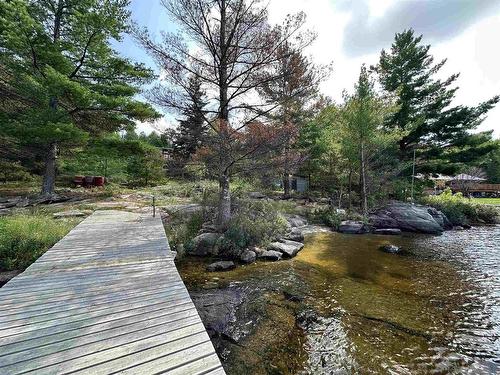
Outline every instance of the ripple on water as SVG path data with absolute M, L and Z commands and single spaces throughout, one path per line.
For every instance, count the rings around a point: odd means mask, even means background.
M 499 373 L 500 367 L 500 226 L 474 228 L 470 230 L 446 232 L 441 236 L 428 236 L 418 235 L 394 237 L 321 234 L 309 237 L 305 248 L 295 260 L 309 263 L 323 270 L 323 279 L 308 279 L 315 288 L 315 302 L 324 317 L 307 330 L 309 359 L 305 373 L 326 374 L 334 373 L 381 372 L 398 374 L 431 373 Z M 388 240 L 407 251 L 405 257 L 380 252 L 376 249 Z M 341 309 L 341 316 L 334 316 Z

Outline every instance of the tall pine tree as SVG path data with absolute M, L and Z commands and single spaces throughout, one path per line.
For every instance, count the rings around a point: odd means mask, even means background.
M 461 106 L 451 106 L 458 87 L 453 86 L 459 75 L 455 74 L 444 80 L 437 79 L 436 75 L 446 62 L 446 59 L 434 64 L 434 57 L 429 54 L 430 45 L 422 45 L 422 36 L 415 36 L 414 31 L 410 29 L 396 35 L 390 51 L 382 50 L 379 63 L 375 68 L 379 75 L 381 86 L 396 97 L 398 110 L 387 119 L 385 126 L 389 129 L 400 132 L 399 145 L 401 159 L 406 160 L 410 159 L 414 149 L 418 149 L 419 159 L 425 161 L 422 171 L 435 171 L 451 173 L 470 158 L 479 158 L 492 150 L 491 137 L 489 133 L 471 135 L 471 131 L 479 125 L 488 111 L 499 101 L 499 95 L 474 107 Z
M 135 120 L 146 120 L 156 117 L 156 113 L 150 106 L 134 100 L 134 95 L 138 93 L 140 84 L 151 77 L 151 71 L 118 55 L 111 46 L 111 39 L 120 40 L 122 34 L 128 30 L 129 0 L 7 0 L 0 3 L 0 91 L 2 98 L 0 102 L 0 132 L 6 136 L 18 139 L 22 146 L 35 148 L 44 162 L 42 195 L 51 195 L 54 191 L 57 155 L 64 149 L 84 143 L 89 136 L 133 126 Z
M 204 108 L 207 104 L 205 93 L 202 88 L 200 79 L 196 76 L 191 76 L 186 89 L 186 106 L 182 111 L 183 119 L 179 120 L 179 125 L 172 136 L 172 153 L 175 159 L 179 159 L 184 164 L 195 154 L 198 148 L 203 145 L 204 139 L 208 129 L 204 112 Z

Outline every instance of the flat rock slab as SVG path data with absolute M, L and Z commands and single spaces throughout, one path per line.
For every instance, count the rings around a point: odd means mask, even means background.
M 221 364 L 203 324 L 175 266 L 160 218 L 130 212 L 106 210 L 96 212 L 85 219 L 20 275 L 12 279 L 0 289 L 0 374 L 34 373 L 39 375 L 68 373 L 91 374 L 129 373 L 134 374 L 171 373 L 182 374 L 224 374 Z
M 282 257 L 282 253 L 278 251 L 270 250 L 266 250 L 259 254 L 259 258 L 262 259 L 274 261 L 277 261 L 281 260 Z
M 342 221 L 338 228 L 338 231 L 342 233 L 351 234 L 361 234 L 368 233 L 369 229 L 365 223 L 358 221 L 353 221 L 347 220 L 349 221 Z
M 394 202 L 374 212 L 370 216 L 370 220 L 372 224 L 376 229 L 391 228 L 398 228 L 404 231 L 432 234 L 440 234 L 446 229 L 451 229 L 452 225 L 443 213 L 431 207 L 421 205 L 402 202 Z

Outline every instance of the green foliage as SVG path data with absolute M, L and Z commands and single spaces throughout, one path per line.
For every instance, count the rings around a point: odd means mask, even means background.
M 33 179 L 30 173 L 18 162 L 13 162 L 5 160 L 0 160 L 0 182 L 6 183 L 9 181 L 29 181 Z
M 172 140 L 172 148 L 171 153 L 174 159 L 180 163 L 182 169 L 188 161 L 204 143 L 207 135 L 208 127 L 205 116 L 204 107 L 208 104 L 205 92 L 201 86 L 202 83 L 199 76 L 194 75 L 190 77 L 188 83 L 184 100 L 186 105 L 182 112 L 183 118 L 179 123 L 178 128 L 163 135 Z
M 416 36 L 412 29 L 397 33 L 390 51 L 382 50 L 379 62 L 375 69 L 379 75 L 381 87 L 397 99 L 397 110 L 386 120 L 385 127 L 400 132 L 398 142 L 401 160 L 410 160 L 412 156 L 412 149 L 419 148 L 418 156 L 420 160 L 425 160 L 425 165 L 420 167 L 421 172 L 430 172 L 453 173 L 464 163 L 476 160 L 492 150 L 491 132 L 476 134 L 470 132 L 480 124 L 486 114 L 499 101 L 500 97 L 496 96 L 474 107 L 458 106 L 453 107 L 452 103 L 457 89 L 454 85 L 459 75 L 455 74 L 443 80 L 436 78 L 436 76 L 447 60 L 434 63 L 434 57 L 429 54 L 430 45 L 422 45 L 422 36 Z
M 500 183 L 500 141 L 496 141 L 497 148 L 489 154 L 488 154 L 484 163 L 484 168 L 488 178 L 488 182 L 493 183 Z
M 442 194 L 435 196 L 430 196 L 422 199 L 423 203 L 430 205 L 442 211 L 454 225 L 460 225 L 482 221 L 491 224 L 496 223 L 499 213 L 497 208 L 474 203 L 473 200 L 463 197 L 461 193 L 453 194 L 450 189 L 446 189 Z
M 14 215 L 0 218 L 0 270 L 23 270 L 36 260 L 40 256 L 64 236 L 76 225 L 77 220 L 72 220 L 60 219 L 56 220 L 49 216 L 40 214 Z
M 326 206 L 328 207 L 323 207 L 317 208 L 311 211 L 308 215 L 309 220 L 313 222 L 329 226 L 335 230 L 338 228 L 342 220 L 345 220 L 345 215 L 338 213 L 337 209 L 330 206 Z
M 287 221 L 281 214 L 274 209 L 273 205 L 266 201 L 240 201 L 236 212 L 231 219 L 225 232 L 221 246 L 222 251 L 227 254 L 232 253 L 237 253 L 249 246 L 255 246 L 264 245 L 276 239 L 281 235 L 285 233 L 287 228 Z
M 164 164 L 164 160 L 157 148 L 150 148 L 145 150 L 142 155 L 135 155 L 130 157 L 127 164 L 127 171 L 129 178 L 129 182 L 132 186 L 147 185 L 152 182 L 158 181 L 164 177 L 164 172 L 163 168 Z
M 24 154 L 30 154 L 33 159 L 46 159 L 49 167 L 45 174 L 44 193 L 52 193 L 55 166 L 52 162 L 56 148 L 66 150 L 84 145 L 91 135 L 101 134 L 133 126 L 135 120 L 148 120 L 159 116 L 152 107 L 134 99 L 141 85 L 152 77 L 152 71 L 119 56 L 111 45 L 111 39 L 120 40 L 123 33 L 128 31 L 130 14 L 127 8 L 129 1 L 125 0 L 34 1 L 14 0 L 0 2 L 0 89 L 2 96 L 0 107 L 0 135 L 17 139 L 16 147 Z
M 174 220 L 167 224 L 165 226 L 166 233 L 172 250 L 176 251 L 179 250 L 179 246 L 187 244 L 197 235 L 202 226 L 204 219 L 202 213 L 195 213 L 190 216 L 187 222 L 178 222 Z

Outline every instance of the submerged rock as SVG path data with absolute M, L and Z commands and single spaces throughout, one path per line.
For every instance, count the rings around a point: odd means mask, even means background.
M 399 247 L 392 244 L 387 244 L 382 246 L 378 249 L 384 252 L 392 254 L 396 254 L 401 252 L 401 250 Z
M 304 296 L 289 292 L 285 290 L 284 289 L 283 294 L 286 300 L 293 302 L 301 302 L 304 300 Z
M 278 251 L 272 250 L 264 250 L 259 256 L 259 258 L 273 261 L 277 261 L 281 260 L 282 256 L 282 253 Z
M 383 229 L 378 229 L 374 230 L 373 234 L 386 235 L 398 235 L 402 233 L 401 229 L 397 228 L 381 228 Z
M 240 257 L 240 260 L 244 263 L 249 264 L 255 262 L 257 256 L 255 252 L 247 249 L 248 250 L 244 250 Z
M 346 221 L 342 221 L 338 228 L 338 231 L 342 233 L 353 234 L 362 234 L 370 232 L 368 227 L 365 223 L 358 221 L 352 221 L 348 220 Z
M 404 231 L 432 234 L 440 234 L 446 229 L 451 229 L 449 221 L 443 213 L 431 207 L 415 204 L 400 202 L 394 202 L 376 211 L 370 215 L 370 220 L 374 228 L 378 229 L 391 228 L 398 228 Z
M 186 252 L 191 255 L 203 256 L 210 255 L 216 255 L 218 251 L 217 250 L 218 239 L 222 236 L 218 233 L 204 233 L 197 236 L 191 241 L 189 246 L 186 247 Z
M 227 271 L 235 268 L 236 266 L 234 262 L 232 261 L 220 261 L 212 263 L 206 267 L 207 271 L 211 272 L 222 271 Z

